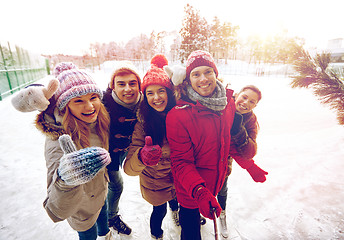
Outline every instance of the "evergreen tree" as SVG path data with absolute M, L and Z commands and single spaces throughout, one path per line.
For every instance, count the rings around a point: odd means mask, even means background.
M 156 42 L 157 42 L 156 38 L 157 38 L 155 31 L 152 31 L 149 38 L 148 49 L 147 49 L 149 52 L 149 57 L 150 55 L 149 59 L 155 55 L 157 51 L 157 46 Z
M 307 88 L 312 89 L 314 94 L 318 97 L 322 104 L 325 104 L 336 111 L 339 124 L 344 125 L 344 87 L 343 78 L 337 73 L 329 67 L 329 65 L 331 58 L 329 53 L 325 53 L 317 54 L 313 59 L 308 52 L 304 50 L 301 46 L 295 44 L 296 51 L 297 53 L 293 64 L 297 74 L 293 78 L 291 85 L 294 88 L 298 87 L 303 88 Z
M 216 15 L 213 20 L 213 23 L 210 28 L 211 32 L 210 30 L 209 39 L 210 47 L 209 51 L 216 60 L 220 59 L 219 58 L 219 53 L 223 51 L 221 44 L 221 39 L 222 31 L 220 21 L 218 17 Z
M 196 50 L 209 50 L 209 44 L 208 40 L 209 34 L 209 27 L 207 21 L 201 17 L 199 11 L 194 9 L 191 5 L 187 4 L 184 9 L 186 15 L 183 20 L 183 26 L 180 32 L 182 39 L 180 50 L 179 54 L 182 62 L 187 59 L 190 53 Z
M 224 22 L 221 28 L 221 43 L 223 50 L 224 48 L 226 62 L 227 64 L 228 55 L 231 50 L 232 56 L 234 59 L 237 45 L 238 44 L 237 33 L 239 26 L 231 26 L 233 25 L 229 22 Z
M 165 43 L 165 38 L 167 35 L 166 31 L 162 31 L 157 34 L 156 41 L 157 48 L 158 52 L 162 54 L 166 54 Z
M 250 64 L 253 60 L 254 63 L 260 63 L 263 59 L 263 41 L 260 36 L 255 34 L 248 37 L 248 43 L 247 43 L 249 50 L 249 62 Z

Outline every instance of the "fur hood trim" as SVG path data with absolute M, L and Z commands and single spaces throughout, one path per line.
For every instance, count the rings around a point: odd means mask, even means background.
M 62 127 L 62 126 L 56 124 L 52 117 L 47 114 L 45 113 L 47 112 L 42 112 L 38 114 L 36 118 L 35 123 L 36 128 L 42 132 L 45 135 L 53 140 L 57 140 L 60 136 L 67 133 Z
M 142 125 L 144 123 L 144 119 L 141 111 L 141 108 L 139 107 L 136 113 L 137 121 L 141 123 Z

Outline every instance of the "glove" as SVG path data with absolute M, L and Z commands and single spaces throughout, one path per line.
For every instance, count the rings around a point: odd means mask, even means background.
M 236 112 L 235 113 L 233 123 L 231 128 L 230 133 L 232 136 L 238 134 L 239 132 L 243 127 L 242 122 L 243 124 L 243 117 L 240 113 Z
M 158 145 L 153 145 L 151 136 L 146 136 L 145 139 L 145 145 L 141 150 L 139 154 L 140 154 L 140 158 L 143 163 L 147 166 L 152 166 L 157 165 L 160 159 L 162 154 L 161 147 Z
M 201 185 L 199 185 L 195 187 L 195 191 L 194 196 L 198 203 L 200 213 L 205 217 L 209 218 L 210 219 L 215 219 L 214 212 L 215 211 L 217 217 L 221 215 L 220 214 L 222 210 L 219 204 L 216 199 L 210 191 L 205 187 Z
M 251 175 L 252 179 L 256 182 L 265 182 L 266 180 L 266 176 L 264 175 L 268 175 L 268 172 L 267 172 L 263 170 L 255 164 L 254 163 L 251 167 L 247 168 L 248 173 Z
M 12 98 L 11 102 L 15 109 L 21 112 L 30 112 L 36 110 L 42 111 L 46 110 L 50 103 L 49 99 L 54 95 L 59 86 L 59 81 L 56 79 L 52 79 L 49 83 L 47 87 L 42 86 L 38 85 L 32 85 L 22 90 Z
M 110 154 L 105 149 L 98 147 L 91 147 L 82 149 L 77 151 L 77 150 L 70 136 L 66 134 L 59 137 L 59 142 L 61 147 L 64 152 L 64 156 L 60 160 L 60 164 L 58 168 L 58 173 L 61 179 L 68 185 L 75 186 L 83 184 L 88 182 L 93 179 L 100 170 L 111 162 Z

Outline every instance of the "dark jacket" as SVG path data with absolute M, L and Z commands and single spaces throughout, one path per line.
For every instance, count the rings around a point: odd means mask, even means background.
M 255 114 L 252 111 L 242 115 L 243 116 L 243 120 L 242 124 L 244 128 L 242 128 L 238 134 L 234 136 L 232 136 L 232 144 L 234 144 L 239 154 L 245 158 L 250 159 L 251 159 L 256 155 L 257 151 L 257 145 L 256 140 L 258 132 L 259 127 L 258 126 L 258 122 Z
M 124 159 L 130 144 L 133 131 L 134 131 L 134 127 L 137 121 L 136 113 L 136 109 L 131 110 L 115 102 L 112 96 L 112 89 L 108 88 L 104 93 L 103 102 L 109 113 L 110 117 L 109 142 L 109 151 L 111 158 L 111 163 L 106 167 L 110 170 L 118 171 Z

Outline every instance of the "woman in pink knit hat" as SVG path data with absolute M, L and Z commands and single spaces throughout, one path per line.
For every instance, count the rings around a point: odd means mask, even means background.
M 35 123 L 37 128 L 46 136 L 45 147 L 45 155 L 47 170 L 47 196 L 43 204 L 46 211 L 53 222 L 68 221 L 69 225 L 78 233 L 80 240 L 91 240 L 102 239 L 109 240 L 114 239 L 108 225 L 108 221 L 106 201 L 108 185 L 108 176 L 106 167 L 111 161 L 108 151 L 109 142 L 109 135 L 108 130 L 110 121 L 108 112 L 101 101 L 103 94 L 93 79 L 87 72 L 77 69 L 73 63 L 64 63 L 56 66 L 54 74 L 57 79 L 50 81 L 48 88 L 33 86 L 22 92 L 14 99 L 19 102 L 13 106 L 22 111 L 31 111 L 39 106 L 32 106 L 30 100 L 26 105 L 24 100 L 39 88 L 42 93 L 34 95 L 37 99 L 42 98 L 46 101 L 39 101 L 42 112 L 38 114 Z
M 173 94 L 173 87 L 169 78 L 162 68 L 167 62 L 166 58 L 162 55 L 157 55 L 151 61 L 152 65 L 145 75 L 141 86 L 144 98 L 140 105 L 138 113 L 138 121 L 132 136 L 132 141 L 123 168 L 128 175 L 135 176 L 139 175 L 141 191 L 143 198 L 148 202 L 153 205 L 153 210 L 150 219 L 150 227 L 152 239 L 163 239 L 162 221 L 167 212 L 167 202 L 168 202 L 176 225 L 179 225 L 178 212 L 178 203 L 176 199 L 171 170 L 170 159 L 170 149 L 166 137 L 165 121 L 167 112 L 176 104 Z

